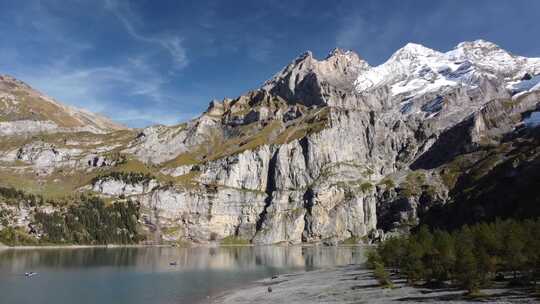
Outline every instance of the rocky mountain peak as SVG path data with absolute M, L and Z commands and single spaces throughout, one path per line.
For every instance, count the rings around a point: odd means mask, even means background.
M 322 65 L 329 65 L 334 68 L 341 71 L 345 74 L 349 73 L 353 73 L 358 74 L 362 70 L 369 69 L 369 64 L 364 60 L 355 52 L 351 50 L 345 50 L 338 48 L 336 48 L 331 51 L 323 61 L 321 61 Z
M 450 60 L 459 61 L 469 61 L 486 72 L 504 77 L 507 80 L 516 80 L 523 77 L 527 73 L 534 75 L 540 74 L 540 58 L 528 58 L 515 55 L 503 49 L 496 44 L 485 40 L 477 40 L 459 43 L 454 49 L 445 54 Z
M 379 66 L 371 67 L 354 52 L 336 49 L 321 61 L 306 51 L 259 88 L 236 98 L 212 101 L 203 115 L 176 126 L 151 126 L 139 132 L 114 132 L 107 134 L 67 133 L 5 141 L 0 135 L 0 173 L 14 178 L 17 188 L 20 180 L 39 175 L 39 188 L 30 185 L 32 192 L 50 185 L 71 191 L 88 190 L 113 199 L 124 197 L 141 202 L 141 223 L 157 241 L 215 242 L 232 237 L 257 244 L 320 242 L 334 243 L 380 236 L 379 230 L 407 229 L 431 206 L 452 203 L 455 194 L 472 184 L 455 185 L 474 179 L 481 180 L 498 162 L 508 160 L 511 175 L 501 179 L 506 183 L 516 172 L 510 149 L 522 149 L 528 140 L 519 138 L 515 145 L 502 142 L 538 127 L 540 84 L 538 59 L 512 55 L 484 40 L 461 44 L 446 54 L 417 44 L 407 44 Z M 48 131 L 79 130 L 93 126 L 99 131 L 98 120 L 89 113 L 64 106 L 10 77 L 0 79 L 0 130 Z M 530 150 L 538 163 L 538 143 Z M 526 157 L 520 166 L 527 166 L 529 155 L 516 151 Z M 84 177 L 97 176 L 91 181 Z M 80 115 L 89 115 L 86 121 Z
M 415 43 L 409 43 L 395 52 L 387 61 L 380 65 L 369 69 L 359 75 L 355 82 L 355 87 L 358 92 L 362 92 L 387 85 L 387 87 L 399 82 L 418 80 L 431 82 L 436 80 L 438 71 L 443 70 L 448 64 L 444 58 L 444 54 L 439 52 Z M 402 83 L 401 83 L 401 87 L 409 88 Z M 404 90 L 398 90 L 397 95 Z
M 507 82 L 516 81 L 527 75 L 540 75 L 540 59 L 516 56 L 502 49 L 495 44 L 484 40 L 461 43 L 451 51 L 444 53 L 413 43 L 409 43 L 394 53 L 387 61 L 380 65 L 369 69 L 359 75 L 355 82 L 355 87 L 358 92 L 364 92 L 386 86 L 389 87 L 394 96 L 399 95 L 410 96 L 414 94 L 431 92 L 446 88 L 454 88 L 462 86 L 472 89 L 478 87 L 480 81 L 485 80 L 495 81 L 495 79 L 503 80 Z
M 328 60 L 334 58 L 346 58 L 350 59 L 350 60 L 363 61 L 357 53 L 352 50 L 347 50 L 339 48 L 335 48 L 329 52 L 324 60 Z
M 335 56 L 341 56 L 350 54 L 355 52 L 350 50 L 346 50 L 341 48 L 333 48 L 328 54 L 326 58 L 332 57 Z
M 481 39 L 477 39 L 479 40 L 470 41 L 466 41 L 459 43 L 456 47 L 456 49 L 479 50 L 477 49 L 484 50 L 501 50 L 501 47 L 496 44 L 492 42 Z
M 315 59 L 312 52 L 308 50 L 304 52 L 298 56 L 290 63 L 281 70 L 283 71 L 277 72 L 279 73 L 273 76 L 275 77 L 285 70 L 289 70 L 301 68 L 307 65 L 309 66 L 311 62 L 315 60 Z
M 299 55 L 295 61 L 296 62 L 298 62 L 308 58 L 311 59 L 315 58 L 314 57 L 312 52 L 308 50 L 303 53 Z
M 286 100 L 297 102 L 307 105 L 326 104 L 327 100 L 323 96 L 323 87 L 327 84 L 341 88 L 345 91 L 350 91 L 354 80 L 362 71 L 368 69 L 369 65 L 356 54 L 352 51 L 346 51 L 339 49 L 335 49 L 323 60 L 316 60 L 311 52 L 304 53 L 269 80 L 262 86 L 262 90 L 281 97 Z
M 2 90 L 13 89 L 17 87 L 21 87 L 27 89 L 31 89 L 31 88 L 28 84 L 9 75 L 4 74 L 0 74 L 0 89 Z
M 513 62 L 514 60 L 520 56 L 515 56 L 511 54 L 494 43 L 488 41 L 482 40 L 477 40 L 473 41 L 468 41 L 459 43 L 454 49 L 445 54 L 450 58 L 456 60 L 466 60 L 478 62 L 485 62 L 489 60 L 494 60 L 497 62 L 508 60 Z

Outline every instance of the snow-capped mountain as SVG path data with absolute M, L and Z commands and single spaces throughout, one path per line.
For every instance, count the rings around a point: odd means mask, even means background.
M 443 53 L 433 50 L 418 44 L 410 43 L 393 54 L 385 63 L 369 69 L 359 75 L 355 82 L 357 92 L 365 92 L 381 86 L 388 86 L 394 96 L 400 95 L 406 98 L 413 95 L 445 89 L 449 87 L 462 86 L 472 88 L 476 87 L 482 79 L 497 79 L 509 83 L 514 83 L 527 75 L 535 75 L 540 73 L 540 58 L 527 58 L 510 54 L 493 43 L 482 40 L 470 42 L 463 42 L 450 51 Z
M 320 60 L 306 51 L 257 89 L 237 98 L 211 102 L 207 111 L 191 121 L 174 126 L 158 126 L 105 134 L 72 133 L 73 127 L 90 126 L 103 130 L 93 115 L 88 118 L 91 123 L 83 124 L 85 117 L 80 111 L 72 111 L 9 79 L 0 83 L 12 89 L 0 98 L 0 123 L 31 125 L 28 121 L 55 124 L 58 136 L 16 137 L 17 133 L 0 133 L 0 177 L 0 185 L 21 185 L 13 181 L 25 180 L 24 189 L 36 194 L 47 189 L 93 192 L 113 200 L 128 198 L 141 202 L 141 226 L 151 240 L 158 242 L 215 242 L 228 238 L 259 244 L 321 242 L 334 244 L 340 241 L 382 237 L 383 233 L 404 231 L 427 218 L 437 218 L 433 210 L 455 214 L 458 220 L 488 219 L 514 212 L 536 213 L 527 203 L 540 196 L 536 186 L 540 180 L 540 59 L 514 55 L 489 42 L 480 40 L 461 43 L 447 53 L 410 43 L 397 51 L 383 64 L 373 67 L 354 52 L 336 49 Z M 28 222 L 33 210 L 22 202 L 16 217 L 0 220 L 15 225 Z M 504 191 L 507 184 L 520 191 Z M 46 133 L 44 127 L 33 131 Z

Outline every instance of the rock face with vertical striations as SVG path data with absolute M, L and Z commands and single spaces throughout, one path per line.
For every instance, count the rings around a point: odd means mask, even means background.
M 540 59 L 515 56 L 487 41 L 462 42 L 452 50 L 444 53 L 411 43 L 398 50 L 383 64 L 372 67 L 353 52 L 336 49 L 323 60 L 318 60 L 309 52 L 300 56 L 256 90 L 234 99 L 211 102 L 207 110 L 196 119 L 174 126 L 153 126 L 140 130 L 115 131 L 102 136 L 97 144 L 90 146 L 61 129 L 63 143 L 51 143 L 51 138 L 18 142 L 14 139 L 17 121 L 31 118 L 19 116 L 9 127 L 4 127 L 2 140 L 10 140 L 11 148 L 0 151 L 3 168 L 17 175 L 40 170 L 40 183 L 52 183 L 57 174 L 76 176 L 82 172 L 93 174 L 92 182 L 81 178 L 75 189 L 92 192 L 115 199 L 131 198 L 141 203 L 141 225 L 151 232 L 150 237 L 159 242 L 187 241 L 201 243 L 234 239 L 258 244 L 359 242 L 382 237 L 382 232 L 401 233 L 417 225 L 423 218 L 432 219 L 434 211 L 468 199 L 456 193 L 457 189 L 471 188 L 500 164 L 509 162 L 520 153 L 520 143 L 526 142 L 535 154 L 534 130 L 540 125 Z M 79 126 L 75 119 L 63 125 L 54 117 L 40 120 L 25 133 L 47 133 L 58 128 L 88 128 L 113 131 L 114 125 L 94 123 Z M 13 90 L 5 90 L 0 100 L 5 106 L 3 112 L 18 113 Z M 482 206 L 489 215 L 488 206 Z

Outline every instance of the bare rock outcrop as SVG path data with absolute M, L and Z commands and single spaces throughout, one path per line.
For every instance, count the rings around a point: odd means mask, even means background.
M 104 137 L 82 150 L 70 144 L 71 138 L 60 145 L 43 140 L 29 140 L 8 149 L 0 149 L 0 164 L 19 161 L 32 168 L 65 168 L 92 173 L 141 172 L 152 176 L 148 181 L 127 182 L 99 174 L 90 186 L 80 188 L 114 198 L 122 196 L 141 201 L 142 224 L 161 242 L 219 242 L 227 238 L 251 242 L 255 244 L 369 242 L 369 238 L 383 238 L 381 231 L 400 233 L 413 227 L 430 208 L 452 203 L 456 195 L 452 190 L 470 170 L 483 161 L 489 148 L 502 147 L 493 153 L 504 159 L 509 158 L 501 152 L 507 146 L 519 145 L 518 135 L 525 129 L 533 129 L 540 125 L 540 59 L 513 55 L 488 42 L 480 40 L 460 44 L 450 51 L 444 53 L 416 44 L 407 44 L 379 66 L 371 67 L 354 52 L 336 49 L 321 61 L 308 52 L 296 59 L 258 89 L 236 98 L 213 101 L 201 116 L 176 126 L 152 126 L 130 134 Z M 16 113 L 16 90 L 10 89 L 0 100 L 4 102 L 6 113 Z M 17 122 L 0 126 L 0 132 L 18 135 Z M 48 129 L 46 120 L 35 120 L 26 131 Z M 83 127 L 51 122 L 63 128 Z M 484 167 L 491 169 L 497 164 L 497 160 Z

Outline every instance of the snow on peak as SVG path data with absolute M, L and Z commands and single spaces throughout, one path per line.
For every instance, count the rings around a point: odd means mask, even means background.
M 501 49 L 498 45 L 492 42 L 481 39 L 477 39 L 479 40 L 469 41 L 465 41 L 460 43 L 455 47 L 458 49 L 476 49 L 480 48 L 485 49 Z
M 493 43 L 483 40 L 477 40 L 464 42 L 459 43 L 454 49 L 446 53 L 449 58 L 456 60 L 467 60 L 477 62 L 482 62 L 490 60 L 501 61 L 513 61 L 514 56 L 504 50 L 497 45 Z
M 445 87 L 463 85 L 475 87 L 480 77 L 500 77 L 508 81 L 517 80 L 527 73 L 534 75 L 540 74 L 540 58 L 527 58 L 513 55 L 491 42 L 481 40 L 468 42 L 462 42 L 449 52 L 443 53 L 437 51 L 415 43 L 409 43 L 397 51 L 384 63 L 360 74 L 354 84 L 357 91 L 361 92 L 383 86 L 389 86 L 393 95 L 403 94 L 408 95 L 443 89 Z
M 444 54 L 415 43 L 409 43 L 394 53 L 386 62 L 363 73 L 361 73 L 355 82 L 356 89 L 360 92 L 376 87 L 387 85 L 391 86 L 392 92 L 395 95 L 411 90 L 419 89 L 426 86 L 427 84 L 436 82 L 442 85 L 447 82 L 438 82 L 438 74 L 449 70 L 458 68 L 453 66 L 445 59 Z
M 459 43 L 454 49 L 446 53 L 448 58 L 454 60 L 467 60 L 471 62 L 478 68 L 486 72 L 503 77 L 508 81 L 520 79 L 527 73 L 535 75 L 540 73 L 540 58 L 530 58 L 514 55 L 494 43 L 483 40 L 472 41 Z
M 528 58 L 512 55 L 493 43 L 483 40 L 459 43 L 453 50 L 444 53 L 416 43 L 409 43 L 398 50 L 385 62 L 378 66 L 372 67 L 354 52 L 337 48 L 331 51 L 325 59 L 321 60 L 314 58 L 311 52 L 304 53 L 266 82 L 261 88 L 266 91 L 279 93 L 285 98 L 289 98 L 315 82 L 324 83 L 346 91 L 352 89 L 359 93 L 363 93 L 380 88 L 388 89 L 391 95 L 401 100 L 429 93 L 445 94 L 446 91 L 461 87 L 465 89 L 475 89 L 486 79 L 501 81 L 516 91 L 527 89 L 537 88 L 538 83 L 531 81 L 517 84 L 526 75 L 535 76 L 540 75 L 540 58 Z
M 423 57 L 436 57 L 442 54 L 434 50 L 426 47 L 422 45 L 414 43 L 409 43 L 397 51 L 392 55 L 390 60 L 396 60 L 411 59 Z

